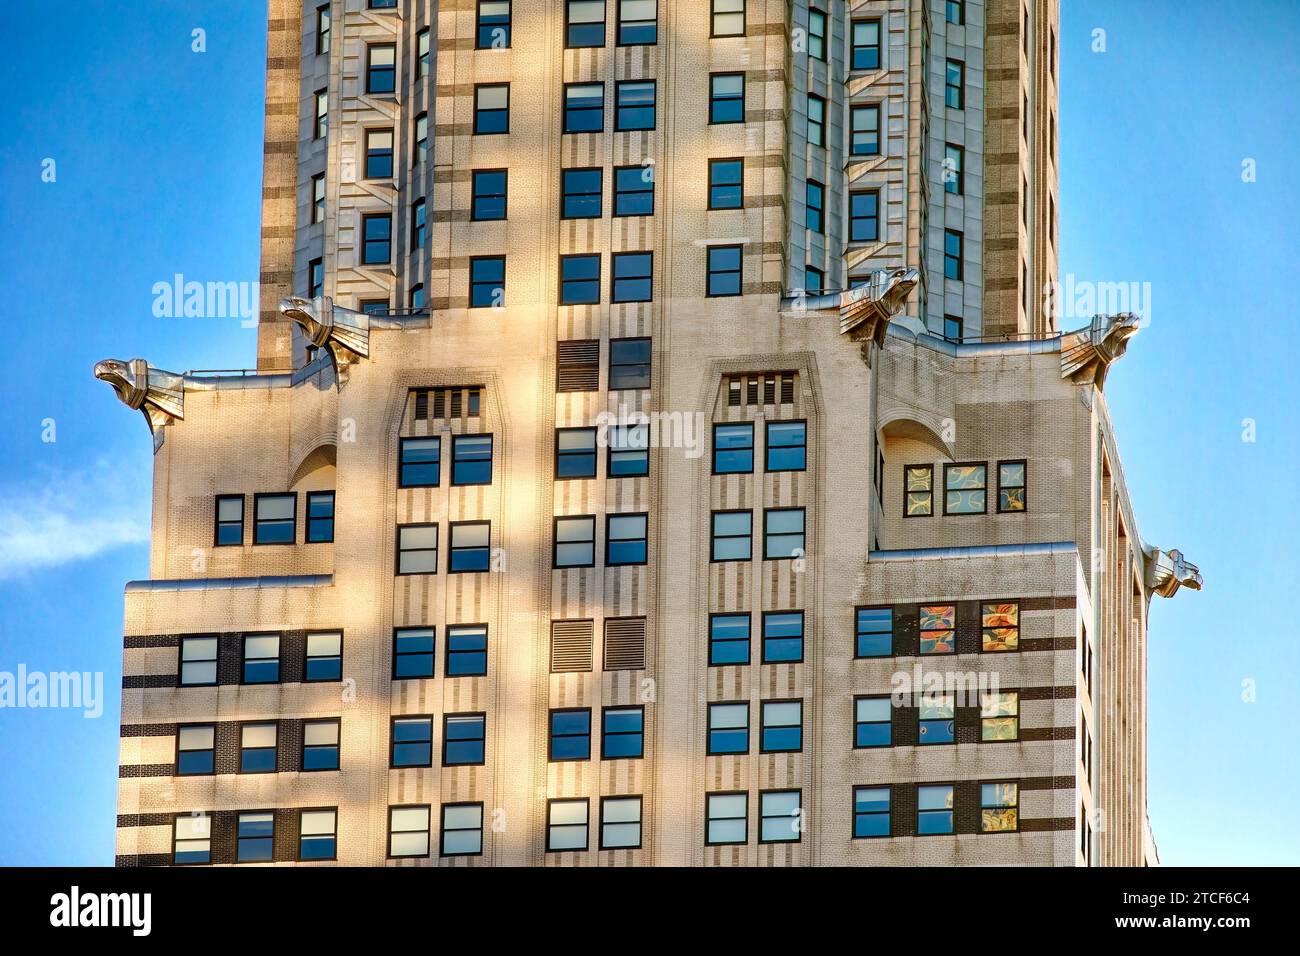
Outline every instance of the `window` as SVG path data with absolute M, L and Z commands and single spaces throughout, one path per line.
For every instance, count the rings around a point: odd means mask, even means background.
M 650 388 L 651 362 L 651 340 L 647 338 L 611 339 L 610 347 L 609 389 L 613 390 Z
M 392 858 L 413 857 L 424 857 L 429 855 L 429 841 L 430 807 L 426 805 L 417 806 L 391 807 L 389 813 L 389 843 L 388 856 Z
M 604 87 L 601 83 L 565 84 L 564 90 L 565 96 L 563 127 L 563 133 L 599 132 L 603 130 Z
M 438 524 L 414 524 L 398 526 L 397 541 L 398 548 L 396 573 L 400 575 L 415 574 L 437 574 Z
M 548 759 L 553 762 L 584 760 L 590 759 L 591 713 L 590 709 L 556 709 L 549 712 L 549 736 Z
M 177 729 L 177 749 L 175 765 L 175 774 L 180 776 L 213 774 L 215 767 L 215 728 L 211 724 L 182 726 Z
M 430 30 L 426 28 L 417 32 L 416 45 L 416 53 L 415 76 L 417 80 L 427 77 L 429 73 L 430 43 Z
M 1019 738 L 1019 692 L 997 692 L 983 695 L 981 699 L 981 741 L 986 742 L 1014 741 Z
M 711 561 L 750 561 L 752 554 L 752 513 L 748 511 L 715 511 L 712 515 L 712 538 Z
M 331 31 L 331 11 L 328 3 L 317 8 L 316 15 L 316 55 L 323 55 L 330 51 Z
M 987 465 L 980 464 L 945 464 L 945 514 L 951 515 L 972 514 L 984 514 L 986 510 Z
M 806 184 L 806 227 L 810 230 L 819 234 L 824 233 L 824 188 L 822 184 L 809 179 Z
M 766 701 L 761 703 L 761 726 L 760 749 L 762 753 L 795 752 L 802 750 L 802 701 Z
M 945 193 L 960 195 L 964 194 L 964 151 L 962 147 L 951 144 L 945 144 L 944 173 L 943 177 Z
M 649 472 L 649 426 L 645 424 L 611 426 L 608 432 L 608 452 L 607 473 L 610 478 L 647 476 Z
M 504 256 L 490 256 L 488 257 L 472 257 L 470 261 L 470 308 L 504 307 L 505 290 L 505 266 L 506 260 Z
M 556 452 L 555 473 L 557 480 L 581 478 L 594 478 L 597 472 L 596 457 L 596 429 L 591 428 L 556 429 Z
M 476 49 L 504 49 L 511 47 L 511 0 L 479 0 L 477 10 Z
M 801 791 L 768 791 L 760 794 L 760 843 L 789 842 L 800 842 L 803 827 L 801 820 Z
M 394 653 L 393 675 L 394 679 L 434 677 L 435 630 L 431 628 L 416 628 L 399 628 L 394 630 Z
M 215 546 L 236 546 L 243 545 L 244 495 L 223 495 L 216 498 L 215 517 L 215 533 L 214 540 Z
M 620 46 L 635 45 L 654 45 L 657 41 L 657 0 L 618 0 L 618 15 L 617 42 Z
M 342 632 L 320 632 L 306 635 L 306 648 L 304 681 L 309 682 L 336 681 L 341 679 L 342 641 Z
M 955 743 L 955 720 L 954 697 L 939 695 L 924 695 L 921 700 L 918 710 L 918 745 L 949 744 Z
M 214 637 L 185 637 L 181 639 L 179 686 L 211 686 L 217 684 L 218 639 Z
M 426 200 L 420 199 L 413 203 L 411 209 L 411 223 L 410 250 L 425 249 L 427 232 Z
M 450 527 L 450 547 L 448 573 L 479 572 L 488 571 L 490 567 L 490 522 L 451 522 Z
M 441 809 L 440 855 L 444 857 L 480 855 L 482 851 L 483 823 L 483 803 L 459 803 L 457 804 L 444 804 Z
M 270 773 L 276 771 L 277 747 L 277 723 L 242 724 L 240 728 L 240 773 Z
M 275 634 L 244 635 L 243 644 L 242 684 L 277 683 L 280 678 L 280 636 Z
M 711 21 L 711 37 L 740 36 L 745 35 L 745 0 L 712 0 Z
M 303 729 L 302 771 L 329 771 L 339 769 L 340 735 L 340 721 L 336 719 L 304 721 Z
M 440 480 L 440 437 L 422 438 L 402 438 L 400 444 L 399 487 L 437 487 Z
M 562 169 L 562 219 L 599 218 L 602 214 L 603 170 L 599 168 Z
M 326 136 L 328 129 L 328 90 L 322 89 L 315 92 L 315 114 L 313 132 L 313 139 L 320 139 Z
M 744 122 L 744 73 L 720 73 L 710 75 L 710 124 L 736 124 Z
M 905 517 L 928 516 L 933 515 L 933 465 L 913 465 L 904 467 L 905 503 Z
M 555 520 L 555 532 L 553 562 L 555 568 L 574 567 L 594 567 L 594 546 L 595 518 L 590 516 L 557 518 Z
M 999 476 L 998 488 L 999 492 L 998 505 L 998 513 L 1024 512 L 1026 508 L 1026 462 L 1022 460 L 999 462 L 998 470 Z
M 710 621 L 709 666 L 733 665 L 747 665 L 750 661 L 750 616 L 746 614 L 712 614 Z
M 606 564 L 611 567 L 618 566 L 643 565 L 647 563 L 647 514 L 640 514 L 607 515 L 607 551 Z
M 995 652 L 1014 651 L 1019 649 L 1019 605 L 1015 603 L 987 603 L 981 605 L 982 650 L 986 652 Z
M 237 814 L 237 839 L 236 862 L 270 862 L 273 858 L 275 816 L 273 812 L 251 812 Z
M 653 255 L 649 252 L 626 252 L 612 254 L 612 271 L 611 302 L 620 303 L 649 302 L 652 298 L 652 265 Z M 611 384 L 611 388 L 619 387 Z
M 644 709 L 641 707 L 605 708 L 602 713 L 602 759 L 634 759 L 643 757 L 644 735 Z
M 363 218 L 363 239 L 362 264 L 368 265 L 375 264 L 383 265 L 391 262 L 391 216 L 387 214 L 365 214 Z
M 365 179 L 390 179 L 393 174 L 393 132 L 391 128 L 366 130 Z
M 889 837 L 891 833 L 890 816 L 891 790 L 887 787 L 854 787 L 853 826 L 853 838 Z
M 656 85 L 654 81 L 618 81 L 615 87 L 616 96 L 615 131 L 630 131 L 653 130 L 656 124 L 655 114 L 656 102 Z
M 326 207 L 326 184 L 325 173 L 312 176 L 312 205 L 311 222 L 315 224 L 324 222 Z
M 630 797 L 601 797 L 601 824 L 600 849 L 635 849 L 641 847 L 641 824 L 642 800 L 640 796 Z
M 707 251 L 707 274 L 706 293 L 708 297 L 718 297 L 739 296 L 741 292 L 741 272 L 742 254 L 740 245 L 718 245 L 709 247 Z
M 509 132 L 509 95 L 510 89 L 508 84 L 488 84 L 475 86 L 475 110 L 473 131 L 475 135 L 503 134 Z
M 945 314 L 944 319 L 944 336 L 948 341 L 961 342 L 964 334 L 964 322 L 962 317 L 953 315 Z
M 567 0 L 566 27 L 566 48 L 601 47 L 605 46 L 605 0 Z
M 851 70 L 876 70 L 880 68 L 881 61 L 880 52 L 880 20 L 856 20 L 852 22 L 851 42 Z
M 948 60 L 946 67 L 945 90 L 945 103 L 947 107 L 959 110 L 964 109 L 964 65 L 961 61 Z
M 955 622 L 956 610 L 955 605 L 922 605 L 919 609 L 919 641 L 918 654 L 923 655 L 948 654 L 955 652 Z
M 307 492 L 306 543 L 327 543 L 334 541 L 334 525 L 335 493 L 331 491 Z
M 747 813 L 748 793 L 711 793 L 706 796 L 706 845 L 719 845 L 742 844 L 747 842 Z
M 947 279 L 961 280 L 963 276 L 963 234 L 959 231 L 947 229 L 944 234 L 944 274 Z
M 854 748 L 889 747 L 892 743 L 892 700 L 888 697 L 859 697 L 854 700 Z
M 893 652 L 893 611 L 891 607 L 857 608 L 855 616 L 855 656 L 859 658 L 882 657 L 891 656 Z
M 825 116 L 826 104 L 823 98 L 813 95 L 809 95 L 807 104 L 808 124 L 807 138 L 809 145 L 821 147 L 825 145 Z
M 336 839 L 337 813 L 335 809 L 317 810 L 303 809 L 299 815 L 299 838 L 298 861 L 319 861 L 336 859 Z
M 395 9 L 397 4 L 397 0 L 368 0 L 368 7 L 371 9 Z
M 880 123 L 880 109 L 878 105 L 854 106 L 851 111 L 851 135 L 850 154 L 854 156 L 880 155 L 879 127 Z
M 483 435 L 458 435 L 453 437 L 451 473 L 451 482 L 453 486 L 486 485 L 492 482 L 493 435 L 488 434 Z
M 395 46 L 391 44 L 374 44 L 367 47 L 366 93 L 370 94 L 392 94 L 395 89 Z
M 858 191 L 850 193 L 850 220 L 849 239 L 853 242 L 877 241 L 879 237 L 879 194 L 875 191 Z
M 814 8 L 809 10 L 808 18 L 808 54 L 810 58 L 822 61 L 826 61 L 826 33 L 827 25 L 826 14 L 822 11 Z
M 917 835 L 950 834 L 954 832 L 954 787 L 949 785 L 917 786 Z
M 315 298 L 323 295 L 324 276 L 323 259 L 317 258 L 309 261 L 308 274 L 308 298 Z
M 715 703 L 708 705 L 708 755 L 749 753 L 749 705 L 745 703 Z
M 296 536 L 296 494 L 257 494 L 255 498 L 255 516 L 254 545 L 276 544 L 293 544 Z
M 419 166 L 427 161 L 428 151 L 428 120 L 427 113 L 419 113 L 415 119 L 413 140 L 414 146 L 413 164 Z
M 801 508 L 794 509 L 765 509 L 765 537 L 764 560 L 776 560 L 801 557 L 804 553 L 805 539 L 805 511 Z
M 804 617 L 801 611 L 789 612 L 764 612 L 762 620 L 762 663 L 787 663 L 803 661 Z
M 445 715 L 444 722 L 443 766 L 482 765 L 485 761 L 485 715 L 481 713 Z
M 394 768 L 409 767 L 432 767 L 432 718 L 425 716 L 392 718 L 391 735 L 390 766 Z
M 792 422 L 768 422 L 766 428 L 766 471 L 801 471 L 806 469 L 806 423 L 802 421 Z
M 176 865 L 199 864 L 206 864 L 210 862 L 211 837 L 211 817 L 207 814 L 197 813 L 177 815 L 174 823 L 173 861 Z
M 945 18 L 947 23 L 958 25 L 964 24 L 964 0 L 946 0 Z
M 560 305 L 597 304 L 600 300 L 600 254 L 584 254 L 582 255 L 566 255 L 561 257 L 561 278 Z
M 628 216 L 648 216 L 654 213 L 654 166 L 649 164 L 636 166 L 622 167 L 615 169 L 614 209 L 612 214 L 617 217 Z
M 583 799 L 575 800 L 548 800 L 546 852 L 585 851 L 588 846 L 588 800 Z
M 714 441 L 713 470 L 714 474 L 753 473 L 754 430 L 753 423 L 714 424 Z
M 741 209 L 744 203 L 743 184 L 743 175 L 744 163 L 743 159 L 714 159 L 709 161 L 709 191 L 708 208 L 712 210 L 719 209 Z
M 473 170 L 472 175 L 472 193 L 471 220 L 480 221 L 503 220 L 507 218 L 507 171 L 503 169 L 493 170 Z
M 1012 832 L 1018 831 L 1018 783 L 981 783 L 981 833 Z

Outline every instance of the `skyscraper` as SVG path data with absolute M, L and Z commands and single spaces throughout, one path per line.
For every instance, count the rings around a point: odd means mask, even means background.
M 245 374 L 165 372 L 142 360 L 101 362 L 95 372 L 148 419 L 156 451 L 150 579 L 127 585 L 118 853 L 122 865 L 280 862 L 693 865 L 1121 864 L 1152 862 L 1145 809 L 1145 651 L 1148 601 L 1202 581 L 1183 555 L 1144 544 L 1133 516 L 1101 389 L 1141 322 L 1129 313 L 1091 317 L 1064 335 L 1043 296 L 1056 280 L 1057 3 L 751 0 L 270 1 L 258 368 Z

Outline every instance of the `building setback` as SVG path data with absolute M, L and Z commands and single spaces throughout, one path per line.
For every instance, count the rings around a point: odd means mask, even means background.
M 1063 334 L 1034 291 L 1056 282 L 1057 3 L 1053 0 L 829 0 L 478 0 L 270 0 L 258 368 L 243 374 L 162 371 L 141 360 L 101 362 L 94 371 L 148 419 L 155 450 L 151 578 L 127 584 L 117 855 L 119 865 L 321 862 L 378 865 L 1140 865 L 1156 861 L 1146 814 L 1146 623 L 1150 597 L 1202 585 L 1196 567 L 1141 540 L 1108 417 L 1103 382 L 1140 324 L 1130 313 L 1083 319 Z

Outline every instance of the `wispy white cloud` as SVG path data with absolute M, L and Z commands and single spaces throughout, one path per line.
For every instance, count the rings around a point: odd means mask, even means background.
M 52 471 L 42 481 L 0 487 L 0 580 L 18 577 L 23 574 L 83 560 L 122 546 L 139 544 L 149 541 L 148 487 L 127 478 L 103 460 L 79 472 Z

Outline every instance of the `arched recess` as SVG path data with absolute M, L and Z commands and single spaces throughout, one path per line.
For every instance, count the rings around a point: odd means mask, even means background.
M 290 484 L 291 490 L 329 490 L 335 488 L 335 479 L 337 456 L 336 444 L 327 443 L 318 446 L 305 456 L 294 471 Z
M 950 461 L 955 458 L 955 450 L 950 442 L 944 440 L 943 435 L 945 428 L 943 423 L 937 420 L 925 420 L 930 417 L 918 415 L 915 411 L 882 414 L 879 429 L 881 437 L 887 444 L 889 440 L 906 440 L 918 442 L 928 446 Z

